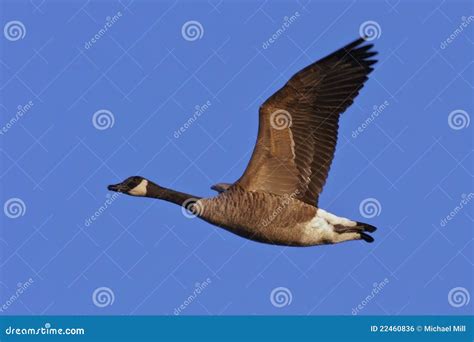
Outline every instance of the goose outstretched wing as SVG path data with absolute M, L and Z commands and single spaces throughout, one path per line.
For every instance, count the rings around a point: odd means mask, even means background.
M 281 195 L 288 195 L 312 205 L 317 205 L 319 195 L 326 181 L 335 150 L 337 139 L 339 117 L 352 103 L 367 79 L 376 60 L 372 59 L 376 52 L 371 51 L 373 44 L 368 44 L 361 38 L 296 73 L 283 87 L 264 102 L 259 111 L 259 129 L 256 145 L 247 168 L 237 184 L 249 191 L 263 191 Z

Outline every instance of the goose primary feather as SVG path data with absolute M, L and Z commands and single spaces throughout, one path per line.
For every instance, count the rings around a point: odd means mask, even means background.
M 260 108 L 258 136 L 252 156 L 243 175 L 234 184 L 220 183 L 211 187 L 219 193 L 214 197 L 202 198 L 162 187 L 151 181 L 139 176 L 130 177 L 118 184 L 108 186 L 108 190 L 121 192 L 133 196 L 141 196 L 165 200 L 183 206 L 200 218 L 210 223 L 251 240 L 272 244 L 292 246 L 310 246 L 354 240 L 374 241 L 370 235 L 376 228 L 371 225 L 336 216 L 318 207 L 319 196 L 326 181 L 336 148 L 339 120 L 340 115 L 351 105 L 366 81 L 376 62 L 372 44 L 367 44 L 363 37 L 297 72 L 284 86 L 266 100 Z

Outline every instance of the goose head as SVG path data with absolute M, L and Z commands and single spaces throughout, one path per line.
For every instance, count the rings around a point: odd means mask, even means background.
M 109 185 L 108 190 L 127 194 L 133 196 L 138 196 L 145 197 L 149 191 L 148 187 L 151 182 L 144 178 L 140 176 L 133 176 L 129 177 L 122 182 L 117 184 Z

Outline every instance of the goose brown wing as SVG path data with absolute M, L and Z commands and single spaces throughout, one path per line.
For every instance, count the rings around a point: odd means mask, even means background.
M 372 59 L 376 52 L 371 51 L 373 44 L 365 44 L 365 40 L 361 38 L 296 73 L 283 87 L 264 102 L 259 111 L 259 128 L 257 141 L 250 161 L 244 173 L 237 183 L 248 191 L 263 191 L 281 195 L 288 195 L 312 205 L 317 205 L 319 195 L 326 181 L 335 150 L 337 139 L 339 117 L 352 103 L 367 79 L 376 60 Z

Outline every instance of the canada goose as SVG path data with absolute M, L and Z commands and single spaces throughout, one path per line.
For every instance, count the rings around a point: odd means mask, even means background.
M 259 111 L 259 128 L 257 140 L 250 162 L 241 178 L 233 184 L 219 183 L 212 187 L 220 193 L 216 197 L 202 198 L 162 187 L 142 177 L 135 176 L 115 185 L 109 185 L 107 189 L 135 196 L 141 196 L 160 199 L 183 206 L 201 219 L 246 238 L 264 243 L 293 246 L 308 246 L 335 243 L 352 240 L 363 240 L 370 243 L 374 239 L 366 233 L 377 230 L 373 226 L 334 215 L 318 207 L 318 197 L 325 183 L 335 151 L 339 117 L 352 103 L 367 79 L 376 60 L 370 58 L 377 54 L 371 50 L 373 44 L 365 44 L 364 38 L 360 38 L 326 57 L 306 67 L 297 73 L 279 90 L 264 102 Z

